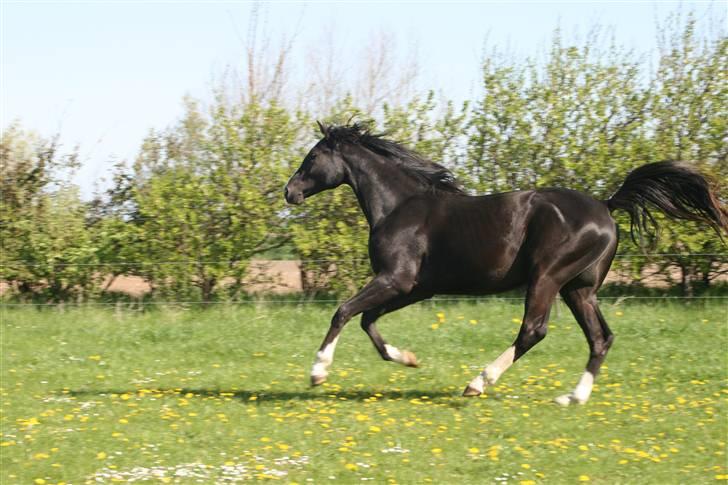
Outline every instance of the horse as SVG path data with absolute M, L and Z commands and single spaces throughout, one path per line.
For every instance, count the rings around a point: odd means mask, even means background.
M 525 307 L 520 330 L 514 342 L 468 384 L 462 396 L 477 396 L 496 383 L 506 370 L 546 336 L 550 309 L 559 293 L 585 334 L 590 349 L 586 369 L 572 392 L 556 397 L 557 404 L 587 403 L 595 378 L 615 338 L 598 306 L 597 295 L 618 249 L 618 227 L 610 212 L 624 209 L 630 216 L 632 237 L 657 231 L 657 221 L 651 211 L 658 209 L 671 218 L 705 222 L 719 234 L 728 230 L 728 211 L 720 204 L 707 179 L 687 163 L 667 161 L 646 164 L 630 172 L 621 187 L 608 200 L 599 200 L 580 192 L 564 188 L 544 188 L 483 195 L 466 194 L 449 170 L 360 123 L 335 126 L 317 123 L 323 137 L 314 145 L 284 188 L 286 202 L 297 205 L 317 193 L 345 184 L 351 186 L 370 228 L 368 246 L 371 267 L 375 276 L 354 296 L 339 306 L 316 356 L 310 375 L 313 387 L 326 381 L 341 330 L 350 319 L 361 313 L 361 326 L 383 359 L 411 367 L 419 366 L 415 354 L 387 343 L 376 328 L 376 321 L 383 315 L 438 294 L 485 295 L 525 287 Z

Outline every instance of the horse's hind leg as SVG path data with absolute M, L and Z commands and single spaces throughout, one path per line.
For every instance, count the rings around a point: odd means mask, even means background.
M 476 396 L 482 393 L 486 384 L 493 385 L 499 378 L 511 365 L 546 336 L 550 309 L 560 286 L 549 277 L 541 277 L 530 285 L 527 293 L 525 313 L 520 331 L 514 343 L 495 360 L 491 363 L 475 378 L 469 383 L 462 396 Z
M 557 397 L 556 402 L 564 406 L 574 403 L 583 404 L 589 399 L 594 381 L 613 341 L 614 337 L 607 324 L 598 306 L 595 292 L 595 288 L 585 287 L 571 289 L 567 286 L 560 292 L 583 331 L 589 344 L 590 353 L 585 371 L 576 387 L 571 393 Z

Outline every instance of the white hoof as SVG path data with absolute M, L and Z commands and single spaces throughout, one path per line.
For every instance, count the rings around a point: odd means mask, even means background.
M 568 406 L 572 404 L 585 404 L 586 400 L 578 398 L 572 394 L 567 394 L 559 396 L 554 399 L 555 403 L 556 403 L 562 406 Z

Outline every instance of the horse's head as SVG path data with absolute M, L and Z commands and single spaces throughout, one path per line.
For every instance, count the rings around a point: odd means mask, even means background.
M 345 163 L 335 144 L 330 141 L 328 128 L 317 122 L 324 137 L 308 152 L 301 165 L 287 183 L 285 189 L 285 198 L 287 202 L 294 204 L 301 204 L 305 198 L 325 190 L 337 187 L 345 181 L 346 171 Z

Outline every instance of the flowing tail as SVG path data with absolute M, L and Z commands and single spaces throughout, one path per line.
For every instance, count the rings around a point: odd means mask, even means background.
M 631 172 L 617 191 L 606 203 L 610 211 L 621 209 L 629 213 L 631 237 L 634 241 L 641 240 L 644 233 L 654 240 L 657 234 L 658 224 L 650 210 L 658 209 L 671 218 L 697 221 L 706 223 L 711 226 L 722 240 L 722 232 L 728 233 L 728 210 L 722 206 L 706 178 L 690 165 L 672 161 L 665 161 L 643 165 Z

